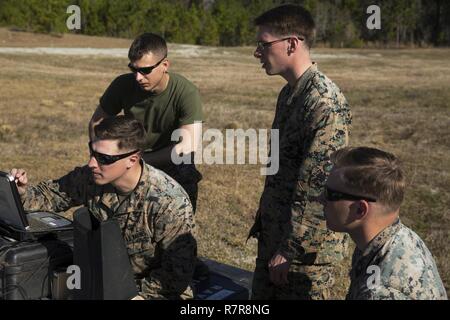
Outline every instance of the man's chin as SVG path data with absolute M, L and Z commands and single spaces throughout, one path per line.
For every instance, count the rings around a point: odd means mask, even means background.
M 148 85 L 139 85 L 140 89 L 144 91 L 151 91 L 151 87 Z
M 277 74 L 271 70 L 272 69 L 266 68 L 265 69 L 266 74 L 270 76 L 275 75 Z
M 91 175 L 93 176 L 94 183 L 97 185 L 104 185 L 108 183 L 103 177 L 95 174 Z

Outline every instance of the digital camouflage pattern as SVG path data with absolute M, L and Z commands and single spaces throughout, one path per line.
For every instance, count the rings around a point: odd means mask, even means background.
M 100 221 L 104 221 L 110 217 L 118 221 L 122 231 L 136 280 L 140 295 L 146 299 L 176 299 L 189 297 L 192 292 L 188 286 L 191 282 L 194 269 L 196 246 L 194 235 L 194 224 L 192 207 L 186 193 L 177 182 L 164 173 L 142 162 L 143 168 L 140 180 L 134 191 L 121 201 L 112 185 L 99 186 L 94 183 L 90 170 L 87 166 L 75 168 L 72 172 L 57 180 L 50 180 L 28 188 L 23 198 L 25 210 L 32 211 L 44 210 L 56 212 L 65 211 L 74 206 L 85 205 L 94 217 Z
M 332 288 L 335 282 L 335 269 L 331 264 L 321 265 L 304 265 L 294 261 L 291 266 L 288 275 L 288 284 L 281 286 L 274 286 L 270 281 L 268 266 L 267 261 L 261 260 L 257 260 L 253 281 L 255 290 L 252 290 L 252 300 L 325 300 L 331 298 Z
M 276 252 L 280 253 L 292 262 L 290 272 L 294 272 L 296 262 L 305 265 L 334 264 L 343 259 L 348 250 L 348 236 L 327 230 L 322 204 L 317 202 L 332 166 L 330 156 L 334 151 L 348 145 L 348 133 L 351 122 L 351 114 L 349 106 L 344 96 L 335 84 L 317 69 L 315 62 L 300 78 L 292 89 L 288 84 L 281 91 L 278 98 L 275 116 L 272 127 L 279 130 L 279 171 L 275 175 L 267 176 L 255 223 L 249 234 L 258 238 L 258 260 L 267 263 Z M 254 281 L 253 292 L 271 290 L 263 282 Z M 263 272 L 257 267 L 254 273 Z M 312 282 L 315 275 L 310 273 Z M 255 274 L 255 279 L 261 278 Z M 329 285 L 328 281 L 323 285 Z M 311 297 L 323 294 L 319 293 Z
M 407 299 L 424 300 L 447 299 L 447 295 L 433 258 L 430 252 L 418 235 L 398 221 L 385 229 L 370 242 L 366 249 L 362 251 L 356 248 L 353 255 L 352 268 L 350 273 L 351 283 L 347 298 L 351 300 L 381 300 L 388 299 L 403 300 Z M 379 278 L 375 273 L 370 266 L 377 266 L 379 270 Z

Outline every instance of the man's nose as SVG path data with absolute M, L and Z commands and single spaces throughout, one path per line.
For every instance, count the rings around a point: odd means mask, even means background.
M 93 168 L 99 167 L 98 166 L 98 164 L 94 156 L 91 155 L 89 160 L 88 163 L 88 167 L 92 169 Z
M 140 72 L 136 72 L 135 75 L 136 81 L 138 81 L 144 78 L 144 77 Z
M 254 52 L 254 57 L 259 59 L 262 55 L 259 49 L 257 47 Z

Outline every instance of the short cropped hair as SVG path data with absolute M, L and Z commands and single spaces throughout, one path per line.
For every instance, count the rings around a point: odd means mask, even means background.
M 131 62 L 139 60 L 146 54 L 151 53 L 161 58 L 166 57 L 168 51 L 166 42 L 163 38 L 156 34 L 150 33 L 143 33 L 136 38 L 131 45 L 128 53 L 128 57 Z
M 108 117 L 104 118 L 99 124 L 94 127 L 95 136 L 99 140 L 118 140 L 118 148 L 121 150 L 138 150 L 143 151 L 145 146 L 146 136 L 146 132 L 143 123 L 130 115 L 117 115 L 119 116 Z
M 347 147 L 336 151 L 330 156 L 335 169 L 343 169 L 340 177 L 346 188 L 357 194 L 361 194 L 375 198 L 378 202 L 385 206 L 387 210 L 392 211 L 398 210 L 404 198 L 405 181 L 400 162 L 393 154 L 375 148 L 363 147 Z
M 276 7 L 265 12 L 256 18 L 254 22 L 256 26 L 265 26 L 270 28 L 275 35 L 282 36 L 286 36 L 295 35 L 304 37 L 306 45 L 311 48 L 314 42 L 316 32 L 315 23 L 309 11 L 301 6 L 290 4 L 289 4 Z

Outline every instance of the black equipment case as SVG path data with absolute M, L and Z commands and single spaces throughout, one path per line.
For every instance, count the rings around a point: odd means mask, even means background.
M 107 280 L 115 277 L 115 273 L 104 267 L 112 264 L 118 266 L 117 258 L 125 254 L 117 251 L 117 247 L 124 245 L 114 242 L 114 250 L 100 250 L 101 255 L 94 253 L 91 243 L 110 243 L 113 230 L 107 226 L 95 233 L 96 228 L 86 228 L 90 224 L 83 220 L 82 209 L 74 215 L 74 230 L 56 231 L 39 236 L 33 234 L 21 241 L 14 240 L 11 234 L 0 227 L 0 300 L 73 299 L 128 299 L 136 293 L 130 293 L 129 287 L 121 283 L 113 286 L 107 284 L 116 282 Z M 245 300 L 249 299 L 252 277 L 251 272 L 205 258 L 201 258 L 210 270 L 209 276 L 195 279 L 192 284 L 195 294 L 194 299 L 201 300 Z M 84 270 L 81 283 L 84 290 L 68 290 L 66 281 L 68 277 L 67 268 L 73 264 L 77 264 Z M 92 275 L 101 272 L 103 283 L 99 284 L 93 280 Z M 127 268 L 122 268 L 121 275 L 123 276 Z M 134 288 L 134 280 L 126 280 L 133 283 Z M 77 247 L 74 251 L 74 242 Z M 85 281 L 92 282 L 88 285 Z
M 48 299 L 52 299 L 52 285 L 61 280 L 59 277 L 66 274 L 67 267 L 72 264 L 73 258 L 73 231 L 59 231 L 57 232 L 49 233 L 44 236 L 24 241 L 16 241 L 4 236 L 0 236 L 0 299 L 7 300 Z
M 221 263 L 205 258 L 200 258 L 208 267 L 210 272 L 208 277 L 198 279 L 194 279 L 193 284 L 195 294 L 194 299 L 199 300 L 248 300 L 250 295 L 250 291 L 253 273 L 236 267 Z
M 71 299 L 88 299 L 77 295 L 77 290 L 69 290 L 70 296 L 67 296 L 66 279 L 70 275 L 66 273 L 67 267 L 73 263 L 73 232 L 66 231 L 47 235 L 43 238 L 27 241 L 12 241 L 0 235 L 0 300 Z M 194 280 L 193 284 L 196 300 L 245 300 L 249 299 L 252 276 L 251 272 L 202 258 L 211 271 L 209 277 Z M 109 296 L 102 298 L 115 299 Z

